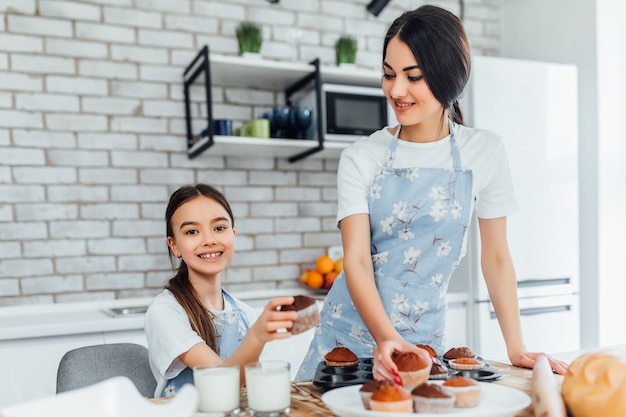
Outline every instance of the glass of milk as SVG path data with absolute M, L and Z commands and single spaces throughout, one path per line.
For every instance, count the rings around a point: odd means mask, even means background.
M 290 373 L 290 366 L 289 362 L 283 361 L 263 361 L 261 362 L 255 362 L 245 365 L 245 374 L 247 391 L 248 411 L 251 415 L 258 417 L 277 417 L 283 414 L 288 414 L 290 410 L 291 396 Z
M 194 383 L 198 391 L 199 398 L 198 411 L 209 413 L 213 416 L 232 416 L 238 414 L 240 410 L 239 402 L 240 398 L 240 372 L 239 365 L 236 364 L 231 366 L 219 365 L 209 365 L 197 366 L 193 368 Z

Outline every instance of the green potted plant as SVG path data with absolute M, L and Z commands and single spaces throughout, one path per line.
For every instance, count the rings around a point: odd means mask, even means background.
M 239 23 L 236 29 L 236 33 L 239 49 L 239 55 L 255 54 L 259 54 L 262 43 L 262 30 L 261 26 L 253 22 L 246 21 Z
M 350 64 L 354 65 L 356 61 L 357 45 L 357 40 L 353 37 L 349 35 L 341 35 L 338 39 L 335 44 L 336 58 L 336 62 L 338 66 L 344 64 Z

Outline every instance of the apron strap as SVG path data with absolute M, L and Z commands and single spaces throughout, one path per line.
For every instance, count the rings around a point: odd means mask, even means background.
M 451 145 L 451 149 L 453 161 L 453 167 L 455 171 L 462 171 L 461 161 L 460 150 L 456 142 L 455 135 L 455 129 L 457 125 L 451 120 L 449 118 L 450 141 Z
M 450 138 L 451 150 L 451 154 L 453 162 L 453 169 L 456 171 L 461 171 L 462 169 L 460 150 L 456 142 L 455 135 L 455 130 L 457 125 L 452 120 L 448 119 L 449 124 Z M 389 146 L 388 151 L 387 157 L 384 163 L 384 169 L 390 169 L 393 167 L 393 163 L 395 159 L 395 155 L 397 147 L 398 139 L 399 135 L 402 125 L 398 125 L 398 128 Z

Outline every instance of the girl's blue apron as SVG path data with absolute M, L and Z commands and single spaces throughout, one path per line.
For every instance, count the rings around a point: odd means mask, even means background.
M 450 277 L 460 261 L 471 217 L 472 204 L 472 172 L 462 169 L 460 154 L 454 131 L 457 125 L 450 122 L 450 140 L 453 168 L 393 168 L 400 127 L 390 143 L 386 160 L 374 177 L 370 186 L 368 199 L 371 236 L 371 252 L 376 286 L 387 315 L 398 332 L 408 341 L 415 344 L 429 344 L 441 355 L 445 345 L 445 324 L 447 309 L 445 298 Z M 376 344 L 355 308 L 347 289 L 345 276 L 342 272 L 337 278 L 327 296 L 321 314 L 321 320 L 307 354 L 297 374 L 297 379 L 313 378 L 318 363 L 324 360 L 324 355 L 336 346 L 346 346 L 360 357 L 371 357 Z
M 214 323 L 215 327 L 216 341 L 219 351 L 219 356 L 223 360 L 231 356 L 241 343 L 248 331 L 251 324 L 248 321 L 245 314 L 241 309 L 237 307 L 237 304 L 230 294 L 223 290 L 223 296 L 230 304 L 232 308 L 228 310 L 218 311 L 211 311 L 215 319 Z M 194 384 L 192 369 L 187 367 L 175 377 L 168 381 L 161 394 L 162 397 L 172 396 L 176 394 L 184 384 Z

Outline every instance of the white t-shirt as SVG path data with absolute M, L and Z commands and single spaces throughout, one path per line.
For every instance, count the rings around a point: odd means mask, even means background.
M 186 368 L 186 365 L 177 357 L 199 343 L 204 343 L 203 339 L 192 329 L 186 312 L 169 290 L 165 289 L 152 301 L 145 315 L 145 332 L 149 348 L 150 367 L 157 381 L 157 387 L 154 395 L 159 395 L 165 386 L 167 381 L 175 377 Z M 233 298 L 237 308 L 242 310 L 250 325 L 256 321 L 257 315 L 253 308 L 238 300 Z M 228 311 L 234 309 L 227 297 L 224 297 L 224 310 Z
M 492 132 L 456 125 L 455 139 L 460 150 L 461 168 L 473 170 L 473 180 L 472 203 L 478 217 L 485 219 L 507 216 L 515 212 L 517 208 L 508 162 L 502 140 Z M 338 191 L 338 205 L 337 222 L 348 216 L 355 214 L 369 214 L 368 199 L 368 191 L 373 177 L 386 158 L 388 149 L 393 137 L 387 127 L 358 140 L 342 151 L 338 167 L 337 187 Z M 453 168 L 451 149 L 450 136 L 437 141 L 426 143 L 417 143 L 398 140 L 393 168 L 419 167 L 424 168 Z

